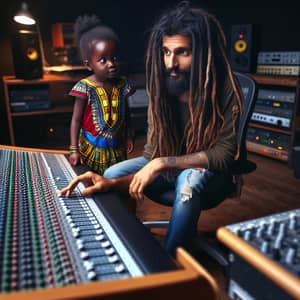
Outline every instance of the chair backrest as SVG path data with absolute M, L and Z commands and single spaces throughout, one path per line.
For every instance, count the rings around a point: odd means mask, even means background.
M 251 117 L 255 102 L 256 99 L 257 89 L 255 81 L 248 75 L 236 72 L 234 72 L 235 79 L 237 79 L 242 91 L 242 113 L 240 117 L 239 127 L 238 134 L 238 140 L 241 147 L 241 153 L 244 154 L 244 157 L 241 157 L 241 160 L 247 161 L 246 141 L 246 137 L 247 133 L 248 123 Z M 245 168 L 242 173 L 247 173 L 250 171 Z
M 235 77 L 238 81 L 242 90 L 242 109 L 243 109 L 242 113 L 240 117 L 239 129 L 239 133 L 238 138 L 240 143 L 245 139 L 247 131 L 247 126 L 252 114 L 256 98 L 256 85 L 253 79 L 249 76 L 245 74 L 234 72 Z

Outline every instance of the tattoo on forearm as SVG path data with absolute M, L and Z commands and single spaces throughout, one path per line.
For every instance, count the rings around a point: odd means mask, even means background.
M 176 162 L 176 157 L 172 157 L 174 156 L 170 157 L 166 157 L 160 158 L 161 162 L 164 163 L 169 163 L 167 164 L 174 165 Z
M 173 157 L 168 157 L 167 159 L 169 164 L 174 165 L 176 162 L 176 157 L 175 157 L 171 156 Z
M 202 154 L 204 153 L 198 152 L 181 156 L 177 157 L 176 156 L 164 157 L 160 158 L 162 163 L 167 164 L 171 167 L 178 165 L 178 167 L 199 167 L 199 166 L 203 167 L 207 167 L 207 161 L 206 156 Z

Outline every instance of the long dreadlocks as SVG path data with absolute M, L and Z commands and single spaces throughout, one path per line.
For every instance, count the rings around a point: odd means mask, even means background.
M 185 141 L 186 153 L 192 153 L 211 148 L 215 144 L 218 133 L 224 123 L 224 118 L 220 106 L 220 97 L 225 78 L 229 78 L 231 84 L 238 101 L 239 110 L 241 111 L 241 93 L 235 81 L 225 51 L 226 39 L 220 24 L 216 18 L 202 9 L 190 7 L 189 2 L 183 0 L 174 10 L 168 11 L 161 17 L 151 31 L 146 56 L 146 86 L 149 97 L 151 130 L 149 134 L 150 142 L 156 137 L 154 152 L 151 157 L 181 155 L 182 141 Z M 172 109 L 172 99 L 167 96 L 164 78 L 164 62 L 161 48 L 164 35 L 172 36 L 177 34 L 191 37 L 192 44 L 192 63 L 190 77 L 188 106 L 190 117 L 184 132 L 184 138 L 180 137 L 176 128 L 176 123 Z

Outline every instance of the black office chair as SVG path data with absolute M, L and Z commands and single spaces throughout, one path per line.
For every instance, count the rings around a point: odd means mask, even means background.
M 256 169 L 256 164 L 247 159 L 246 142 L 246 138 L 248 123 L 250 119 L 256 98 L 256 85 L 253 79 L 249 76 L 238 72 L 233 72 L 242 89 L 242 115 L 241 113 L 238 134 L 238 138 L 241 149 L 241 153 L 244 153 L 245 157 L 242 157 L 237 163 L 234 172 L 236 182 L 234 192 L 227 196 L 239 198 L 241 193 L 241 189 L 243 184 L 242 178 L 242 174 L 246 174 L 252 172 Z M 203 251 L 216 260 L 221 266 L 227 266 L 228 264 L 225 253 L 219 244 L 211 243 L 211 235 L 208 236 L 204 234 L 199 233 L 194 243 L 195 248 Z M 158 228 L 167 227 L 169 223 L 169 220 L 156 220 L 152 221 L 144 221 L 143 224 L 149 228 Z M 160 195 L 160 199 L 174 199 L 175 195 L 175 191 L 168 191 Z M 164 201 L 167 203 L 173 201 Z

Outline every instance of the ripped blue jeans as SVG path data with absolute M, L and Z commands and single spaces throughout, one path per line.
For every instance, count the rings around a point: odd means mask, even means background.
M 229 173 L 213 172 L 206 169 L 201 170 L 189 169 L 178 170 L 174 175 L 172 180 L 168 179 L 164 176 L 159 176 L 145 188 L 144 193 L 150 199 L 161 204 L 173 207 L 165 241 L 165 247 L 168 253 L 174 256 L 177 246 L 184 246 L 197 234 L 197 224 L 201 211 L 210 208 L 214 207 L 224 200 L 227 195 L 229 190 L 232 186 L 232 177 Z M 112 166 L 106 170 L 103 176 L 107 178 L 116 178 L 137 172 L 147 164 L 148 160 L 143 157 L 139 157 L 121 162 Z

